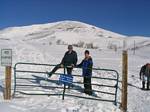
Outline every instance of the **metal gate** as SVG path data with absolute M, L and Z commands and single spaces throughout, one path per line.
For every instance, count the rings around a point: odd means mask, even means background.
M 51 67 L 55 67 L 57 65 L 46 64 L 30 63 L 26 63 L 18 62 L 20 63 L 16 63 L 14 67 L 14 91 L 13 95 L 15 98 L 15 95 L 19 93 L 27 95 L 46 95 L 50 96 L 54 95 L 55 96 L 59 95 L 63 95 L 63 92 L 64 86 L 60 84 L 58 79 L 59 79 L 60 74 L 65 73 L 65 68 L 61 69 L 63 70 L 52 75 L 53 78 L 48 79 L 45 75 L 48 73 L 46 73 L 46 69 L 50 71 Z M 84 85 L 83 81 L 81 81 L 83 76 L 82 76 L 80 71 L 81 71 L 82 68 L 77 68 L 75 67 L 76 70 L 73 70 L 76 72 L 77 70 L 77 73 L 73 73 L 72 75 L 74 78 L 74 80 L 71 87 L 70 88 L 66 88 L 70 93 L 65 92 L 64 96 L 76 97 L 81 98 L 94 100 L 110 102 L 114 102 L 115 105 L 117 105 L 117 99 L 118 87 L 119 75 L 117 71 L 115 70 L 108 69 L 92 68 L 93 72 L 92 81 L 94 81 L 97 83 L 93 83 L 91 84 L 93 88 L 92 91 L 95 93 L 91 96 L 89 96 L 82 94 L 84 89 L 83 88 L 82 86 Z M 103 82 L 102 83 L 102 84 L 99 83 Z M 103 91 L 106 90 L 108 91 Z M 103 95 L 98 95 L 101 94 Z

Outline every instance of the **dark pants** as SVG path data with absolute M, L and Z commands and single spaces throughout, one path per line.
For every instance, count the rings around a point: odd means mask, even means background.
M 61 68 L 61 64 L 58 64 L 58 65 L 54 67 L 54 69 L 50 72 L 53 74 L 59 69 Z M 67 74 L 71 75 L 72 73 L 73 68 L 67 68 Z
M 92 90 L 91 81 L 91 77 L 84 76 L 84 93 L 91 95 L 92 95 Z
M 145 89 L 145 81 L 142 81 L 142 89 Z M 149 90 L 150 82 L 148 80 L 147 83 L 147 90 Z

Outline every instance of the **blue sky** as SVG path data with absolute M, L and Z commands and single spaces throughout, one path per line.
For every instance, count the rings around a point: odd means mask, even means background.
M 54 22 L 58 21 L 67 20 L 74 20 L 83 22 L 97 26 L 111 31 L 126 35 L 128 35 L 133 36 L 131 35 L 149 36 L 150 38 L 150 0 L 0 0 L 0 29 L 1 29 L 14 26 L 21 26 L 34 24 Z

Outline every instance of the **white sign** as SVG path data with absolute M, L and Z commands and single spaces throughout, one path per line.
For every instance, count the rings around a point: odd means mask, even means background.
M 12 64 L 12 49 L 1 49 L 1 65 L 4 66 L 11 66 Z

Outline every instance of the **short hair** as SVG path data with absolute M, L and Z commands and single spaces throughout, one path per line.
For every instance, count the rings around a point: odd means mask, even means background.
M 85 53 L 86 54 L 90 54 L 89 50 L 85 50 L 84 54 Z
M 72 45 L 68 45 L 68 49 L 73 49 L 73 46 Z

